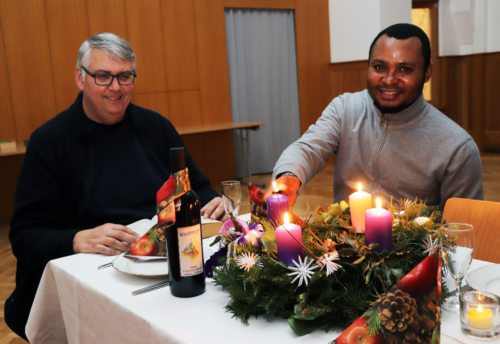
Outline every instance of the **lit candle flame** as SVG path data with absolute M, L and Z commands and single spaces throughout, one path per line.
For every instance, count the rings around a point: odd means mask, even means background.
M 287 225 L 290 223 L 290 217 L 288 212 L 285 212 L 284 217 L 284 224 Z
M 362 192 L 362 185 L 359 181 L 359 183 L 357 183 L 358 192 Z
M 274 182 L 273 180 L 272 185 L 273 191 L 274 193 L 278 193 L 280 191 L 278 187 L 278 185 L 275 180 Z
M 376 200 L 376 208 L 380 208 L 382 207 L 382 203 L 381 199 L 377 197 Z

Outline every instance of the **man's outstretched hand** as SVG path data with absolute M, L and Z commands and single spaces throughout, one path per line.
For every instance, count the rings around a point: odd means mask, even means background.
M 288 201 L 290 208 L 294 205 L 298 196 L 298 193 L 301 186 L 301 182 L 299 178 L 295 176 L 288 175 L 284 175 L 276 179 L 277 188 L 281 194 L 288 196 Z M 274 192 L 272 184 L 267 190 L 264 195 L 264 199 L 266 199 Z

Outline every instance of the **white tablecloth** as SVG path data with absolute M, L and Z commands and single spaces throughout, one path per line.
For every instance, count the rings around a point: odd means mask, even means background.
M 120 272 L 111 267 L 99 270 L 96 267 L 110 261 L 111 257 L 93 254 L 78 254 L 50 261 L 46 267 L 25 329 L 31 343 L 205 343 L 320 343 L 325 344 L 337 337 L 338 332 L 317 331 L 301 337 L 295 335 L 289 327 L 286 319 L 276 319 L 271 322 L 261 319 L 251 319 L 246 326 L 224 309 L 229 300 L 228 295 L 207 278 L 207 291 L 198 297 L 188 298 L 173 297 L 167 287 L 137 296 L 131 296 L 132 291 L 162 280 L 157 277 L 153 278 L 139 277 Z M 459 343 L 485 343 L 463 335 L 460 330 L 458 315 L 442 312 L 442 343 L 458 343 L 449 337 L 457 339 Z M 487 263 L 474 260 L 471 270 Z M 206 244 L 213 240 L 205 238 L 205 256 L 210 255 Z

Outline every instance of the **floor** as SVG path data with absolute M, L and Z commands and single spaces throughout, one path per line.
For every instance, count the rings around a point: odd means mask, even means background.
M 3 303 L 14 287 L 15 265 L 15 259 L 12 254 L 7 234 L 8 225 L 0 225 L 0 298 L 1 302 L 0 315 L 0 344 L 15 344 L 26 343 L 10 331 L 4 322 Z M 306 216 L 315 211 L 317 207 L 329 204 L 332 199 L 333 161 L 328 164 L 326 168 L 304 187 L 293 210 L 300 216 Z M 500 201 L 500 155 L 482 155 L 483 169 L 483 174 L 485 193 L 485 199 L 493 201 Z M 269 184 L 271 176 L 269 174 L 252 176 L 252 182 L 260 184 Z M 242 206 L 241 213 L 248 212 L 248 199 L 245 198 L 242 202 Z

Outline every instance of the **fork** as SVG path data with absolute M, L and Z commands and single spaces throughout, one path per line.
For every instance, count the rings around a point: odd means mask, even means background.
M 144 293 L 165 287 L 170 285 L 170 280 L 165 280 L 167 281 L 162 281 L 145 287 L 132 291 L 132 295 L 136 296 Z
M 113 263 L 111 262 L 107 263 L 101 265 L 97 267 L 98 270 L 103 269 L 109 267 L 111 267 Z

